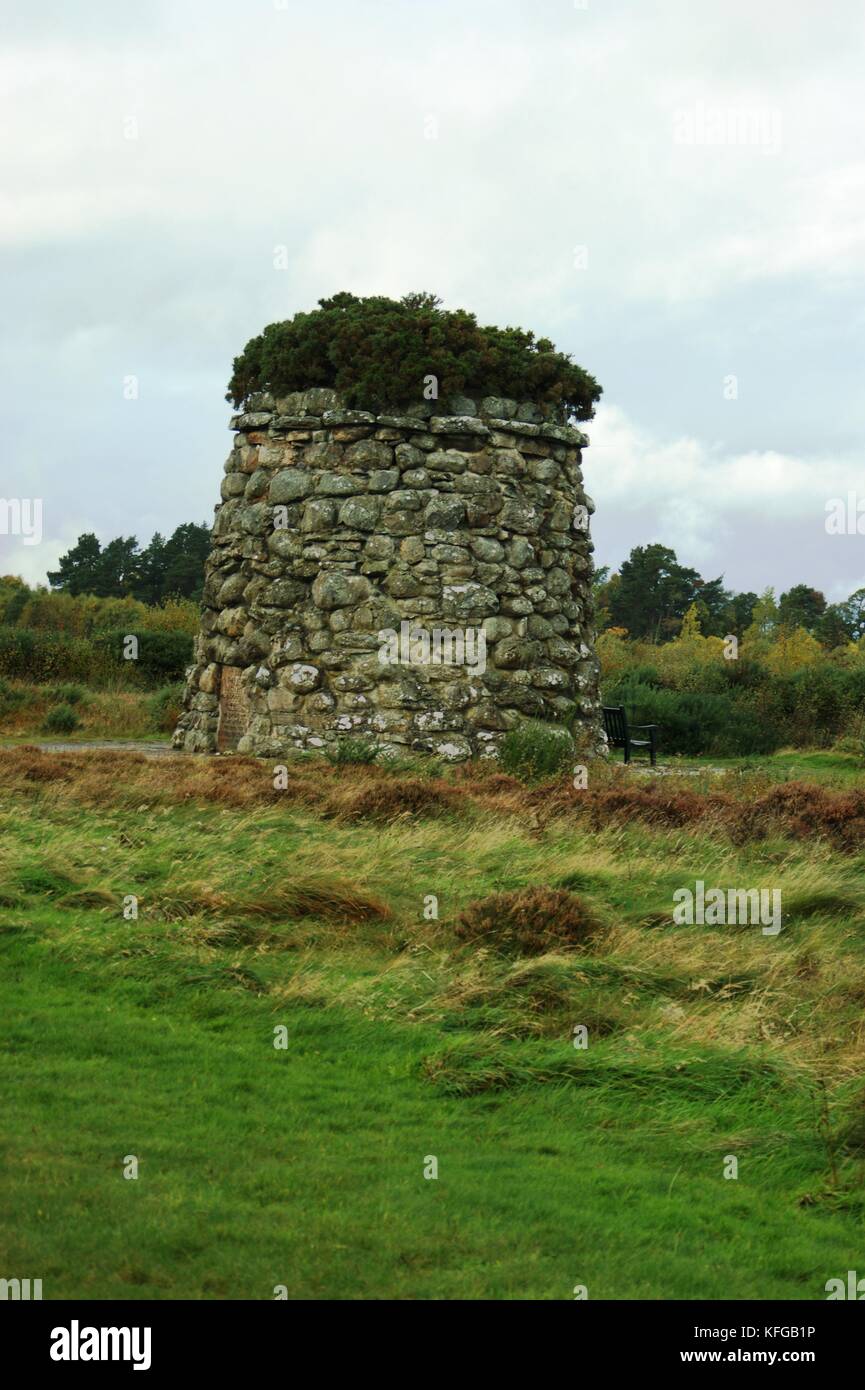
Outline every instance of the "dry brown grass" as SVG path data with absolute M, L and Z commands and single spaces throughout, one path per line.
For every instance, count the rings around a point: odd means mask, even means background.
M 328 818 L 349 822 L 368 820 L 382 822 L 480 812 L 501 818 L 516 817 L 529 831 L 539 831 L 556 820 L 577 818 L 593 829 L 635 822 L 658 828 L 702 828 L 724 834 L 737 845 L 776 833 L 798 838 L 822 837 L 835 848 L 853 852 L 865 845 L 865 789 L 836 790 L 817 784 L 791 782 L 755 790 L 748 787 L 700 792 L 669 777 L 654 782 L 638 781 L 624 769 L 599 765 L 593 772 L 593 788 L 576 793 L 567 777 L 532 788 L 488 765 L 465 765 L 444 775 L 424 777 L 377 766 L 332 766 L 324 760 L 301 760 L 287 765 L 287 787 L 275 790 L 273 762 L 254 758 L 149 757 L 128 751 L 92 750 L 53 752 L 26 745 L 0 750 L 0 789 L 13 793 L 54 796 L 87 804 L 172 805 L 193 802 L 232 809 L 274 805 L 301 807 Z
M 576 894 L 563 890 L 531 887 L 510 892 L 496 893 L 467 905 L 457 918 L 454 930 L 458 939 L 473 945 L 481 945 L 503 954 L 534 956 L 554 950 L 585 948 L 595 942 L 601 934 L 601 926 L 593 913 Z
M 323 815 L 345 820 L 359 820 L 390 821 L 410 816 L 436 816 L 459 810 L 461 798 L 458 790 L 442 781 L 429 781 L 413 777 L 399 779 L 380 773 L 377 777 L 365 777 L 356 782 L 353 778 L 331 788 L 320 810 Z
M 729 818 L 733 838 L 738 841 L 757 838 L 776 825 L 795 838 L 808 838 L 822 834 L 837 848 L 850 851 L 858 849 L 865 841 L 865 790 L 858 788 L 836 792 L 820 785 L 794 781 L 775 786 L 752 802 L 737 805 Z
M 168 921 L 203 916 L 225 917 L 234 914 L 255 919 L 274 921 L 309 918 L 348 923 L 389 920 L 394 914 L 384 899 L 366 892 L 355 885 L 334 879 L 310 880 L 272 887 L 255 893 L 213 889 L 203 884 L 193 884 L 153 899 L 151 905 L 152 916 Z
M 154 727 L 150 704 L 153 691 L 145 689 L 112 689 L 108 690 L 87 690 L 85 699 L 74 707 L 79 723 L 76 736 L 94 739 L 141 739 L 152 735 Z M 46 716 L 62 701 L 49 696 L 50 686 L 29 686 L 26 690 L 26 698 L 21 704 L 5 710 L 0 720 L 0 735 L 7 737 L 31 737 L 43 735 Z M 168 733 L 174 726 L 181 711 L 180 703 L 167 709 L 163 726 Z
M 729 779 L 729 785 L 645 778 L 617 767 L 592 771 L 592 791 L 577 794 L 566 779 L 531 788 L 492 765 L 466 766 L 432 777 L 405 770 L 301 760 L 288 762 L 288 790 L 274 790 L 272 762 L 245 758 L 151 758 L 119 751 L 48 752 L 22 747 L 0 751 L 0 807 L 8 826 L 45 823 L 52 835 L 49 861 L 18 836 L 28 881 L 11 861 L 1 885 L 17 915 L 25 901 L 56 905 L 63 942 L 83 940 L 82 908 L 96 911 L 107 962 L 120 955 L 109 934 L 121 895 L 141 867 L 143 929 L 155 952 L 188 950 L 194 965 L 215 969 L 262 963 L 272 1001 L 349 1006 L 368 1017 L 416 1020 L 502 1039 L 566 1038 L 577 1021 L 597 1036 L 614 1038 L 649 1065 L 660 1048 L 766 1051 L 832 1086 L 848 1085 L 865 1070 L 865 910 L 853 867 L 837 851 L 860 843 L 861 794 L 798 783 Z M 678 863 L 718 883 L 780 883 L 784 890 L 785 931 L 773 942 L 754 930 L 672 930 L 669 869 Z M 588 914 L 575 908 L 582 897 L 607 929 L 597 946 L 587 950 Z M 421 895 L 429 886 L 441 896 L 442 919 L 431 923 L 421 916 Z M 793 837 L 784 845 L 739 847 L 772 831 Z M 495 940 L 517 905 L 516 945 Z M 37 871 L 58 880 L 50 893 L 34 884 Z M 118 807 L 143 814 L 110 815 Z

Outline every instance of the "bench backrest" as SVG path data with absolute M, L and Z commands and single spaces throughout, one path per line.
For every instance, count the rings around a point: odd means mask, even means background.
M 605 729 L 609 743 L 618 746 L 623 746 L 627 743 L 628 733 L 627 717 L 624 707 L 603 707 L 603 714 Z

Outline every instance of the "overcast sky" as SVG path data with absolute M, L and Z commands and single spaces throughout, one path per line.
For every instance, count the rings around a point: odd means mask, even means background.
M 660 540 L 709 578 L 721 573 L 736 590 L 810 582 L 837 600 L 865 583 L 865 536 L 825 534 L 826 502 L 855 490 L 863 500 L 865 254 L 865 6 L 855 0 L 429 0 L 40 0 L 2 0 L 0 18 L 3 456 L 0 498 L 43 498 L 43 543 L 0 534 L 0 569 L 38 582 L 82 531 L 139 537 L 211 517 L 230 440 L 224 395 L 233 357 L 259 329 L 339 290 L 394 295 L 425 288 L 490 322 L 531 327 L 574 355 L 605 387 L 584 461 L 599 562 L 618 565 L 633 545 Z

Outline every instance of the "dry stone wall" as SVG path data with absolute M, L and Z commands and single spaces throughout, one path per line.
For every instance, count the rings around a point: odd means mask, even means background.
M 598 745 L 598 669 L 592 646 L 590 500 L 582 489 L 581 450 L 589 441 L 548 407 L 495 398 L 425 402 L 391 415 L 346 409 L 333 390 L 313 389 L 278 399 L 258 393 L 230 423 L 237 435 L 225 469 L 205 581 L 202 622 L 174 746 L 193 752 L 231 750 L 276 757 L 293 749 L 323 748 L 346 736 L 372 738 L 385 752 L 423 750 L 451 760 L 493 755 L 505 733 L 524 718 L 576 723 Z

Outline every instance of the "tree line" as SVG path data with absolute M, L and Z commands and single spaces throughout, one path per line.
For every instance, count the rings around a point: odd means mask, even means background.
M 87 594 L 105 598 L 134 598 L 153 607 L 173 598 L 200 599 L 203 587 L 205 561 L 209 550 L 211 528 L 206 524 L 187 523 L 177 527 L 168 540 L 157 532 L 143 550 L 135 537 L 116 537 L 103 547 L 94 532 L 80 535 L 75 545 L 59 559 L 57 570 L 47 572 L 51 589 L 75 596 Z
M 727 591 L 722 576 L 705 581 L 695 569 L 680 565 L 674 550 L 661 544 L 635 547 L 616 573 L 607 566 L 596 570 L 594 586 L 598 631 L 617 629 L 636 639 L 665 643 L 678 635 L 685 615 L 693 605 L 703 636 L 741 635 L 755 624 L 767 632 L 770 628 L 804 629 L 829 650 L 865 636 L 865 589 L 858 589 L 846 601 L 829 605 L 823 593 L 804 582 L 793 586 L 776 600 L 773 588 L 761 593 Z
M 775 599 L 774 590 L 735 592 L 725 588 L 722 576 L 706 581 L 697 570 L 680 564 L 673 549 L 658 543 L 635 547 L 616 573 L 608 566 L 597 569 L 594 585 L 598 631 L 618 629 L 632 638 L 660 643 L 674 639 L 679 632 L 685 615 L 693 605 L 703 636 L 741 635 L 756 622 L 762 628 L 804 629 L 829 650 L 865 636 L 865 589 L 856 590 L 845 602 L 829 604 L 823 593 L 804 582 L 795 585 Z M 51 588 L 74 596 L 88 594 L 106 598 L 134 598 L 154 607 L 174 597 L 200 600 L 211 529 L 207 524 L 186 523 L 178 527 L 167 540 L 158 532 L 142 550 L 135 537 L 118 537 L 102 546 L 94 533 L 83 533 L 48 576 Z

